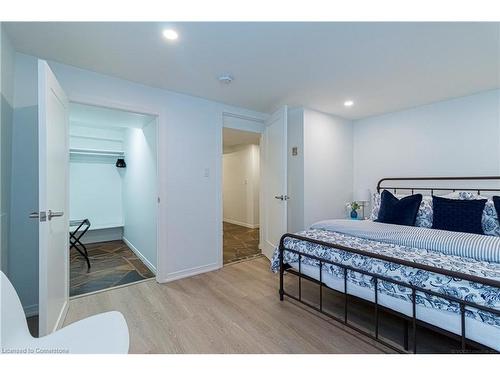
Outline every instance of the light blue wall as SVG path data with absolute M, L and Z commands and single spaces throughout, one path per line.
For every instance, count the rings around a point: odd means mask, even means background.
M 12 145 L 12 170 L 10 206 L 11 221 L 10 226 L 10 242 L 8 262 L 9 276 L 18 293 L 26 313 L 30 315 L 36 314 L 38 310 L 38 226 L 37 221 L 29 218 L 29 213 L 38 210 L 38 123 L 37 90 L 37 60 L 32 57 L 15 53 L 14 84 L 15 88 L 13 122 Z
M 11 187 L 10 183 L 12 171 L 11 166 L 11 160 L 12 146 L 11 148 L 12 132 L 13 110 L 12 106 L 2 93 L 1 98 L 1 115 L 0 122 L 1 120 L 0 138 L 1 142 L 0 147 L 1 153 L 0 157 L 1 161 L 1 175 L 0 179 L 1 183 L 0 192 L 1 201 L 0 206 L 0 244 L 1 270 L 8 275 L 8 255 L 9 237 L 10 205 Z
M 156 120 L 141 129 L 132 128 L 127 130 L 125 140 L 124 148 L 126 156 L 127 167 L 124 171 L 123 196 L 124 219 L 125 223 L 124 230 L 124 240 L 142 256 L 142 260 L 155 272 L 157 263 L 157 191 Z
M 10 207 L 11 189 L 10 182 L 12 170 L 12 141 L 13 113 L 14 79 L 14 53 L 8 36 L 0 23 L 0 269 L 9 275 L 8 266 L 9 245 Z
M 38 310 L 38 225 L 37 220 L 28 218 L 29 212 L 38 211 L 38 106 L 31 106 L 14 109 L 14 128 L 12 142 L 12 179 L 10 240 L 9 269 L 12 281 L 16 287 L 23 306 L 28 315 L 36 314 Z

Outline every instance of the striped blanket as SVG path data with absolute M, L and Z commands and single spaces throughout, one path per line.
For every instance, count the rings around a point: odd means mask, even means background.
M 341 233 L 361 238 L 408 247 L 438 251 L 445 254 L 474 259 L 481 261 L 493 262 L 500 263 L 500 237 L 488 236 L 475 234 L 432 229 L 420 227 L 414 227 L 380 223 L 371 221 L 347 220 L 325 220 L 314 224 L 310 229 L 318 229 Z

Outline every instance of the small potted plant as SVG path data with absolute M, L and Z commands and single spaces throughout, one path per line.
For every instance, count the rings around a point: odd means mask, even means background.
M 350 207 L 351 211 L 350 216 L 352 219 L 356 219 L 358 218 L 358 214 L 357 210 L 361 208 L 361 205 L 357 202 L 355 201 L 350 203 Z

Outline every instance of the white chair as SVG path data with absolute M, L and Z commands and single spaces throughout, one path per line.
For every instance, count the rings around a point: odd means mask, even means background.
M 127 354 L 129 347 L 129 334 L 127 324 L 121 312 L 113 311 L 100 314 L 78 321 L 44 337 L 36 338 L 31 336 L 20 300 L 14 288 L 6 276 L 0 271 L 0 344 L 1 352 L 6 353 L 18 351 L 32 353 L 47 352 L 54 349 L 62 352 L 86 354 Z

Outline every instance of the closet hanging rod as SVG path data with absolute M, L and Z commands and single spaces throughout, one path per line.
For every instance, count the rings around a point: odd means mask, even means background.
M 116 157 L 119 156 L 123 156 L 126 154 L 122 151 L 108 150 L 86 149 L 76 148 L 71 148 L 70 150 L 70 154 L 73 155 L 79 155 L 100 156 L 112 156 Z

